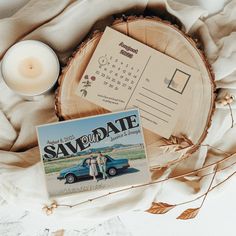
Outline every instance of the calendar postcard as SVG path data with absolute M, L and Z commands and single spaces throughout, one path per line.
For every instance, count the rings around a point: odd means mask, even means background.
M 146 157 L 145 149 L 139 113 L 138 109 L 132 109 L 130 110 L 68 121 L 38 126 L 37 131 L 40 151 L 49 197 L 82 192 L 107 189 L 150 182 L 150 175 Z
M 184 108 L 186 100 L 192 96 L 192 91 L 194 88 L 194 81 L 200 77 L 200 72 L 174 59 L 111 28 L 107 27 L 82 77 L 77 90 L 79 96 L 111 111 L 123 110 L 129 108 L 139 108 L 142 120 L 143 127 L 148 129 L 166 138 L 169 138 L 175 127 L 180 111 Z

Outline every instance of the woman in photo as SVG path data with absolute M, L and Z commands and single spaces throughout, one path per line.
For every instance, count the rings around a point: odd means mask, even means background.
M 100 151 L 99 154 L 97 158 L 97 162 L 99 167 L 99 169 L 102 174 L 102 178 L 106 180 L 108 177 L 108 176 L 106 172 L 106 168 L 107 170 L 106 165 L 107 159 Z
M 90 176 L 92 176 L 94 181 L 98 182 L 96 181 L 98 181 L 96 177 L 98 174 L 97 166 L 97 162 L 96 157 L 91 156 L 90 162 L 89 165 L 90 166 L 89 171 Z

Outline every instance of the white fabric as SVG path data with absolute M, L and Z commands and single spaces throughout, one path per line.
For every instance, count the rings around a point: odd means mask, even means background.
M 171 194 L 160 185 L 155 185 L 113 195 L 72 209 L 66 208 L 57 209 L 52 216 L 47 217 L 41 210 L 43 204 L 49 202 L 47 198 L 42 168 L 40 163 L 35 130 L 35 125 L 51 122 L 57 120 L 54 111 L 54 94 L 47 95 L 44 99 L 37 101 L 26 101 L 13 93 L 8 89 L 0 78 L 0 177 L 0 198 L 3 199 L 2 204 L 11 204 L 27 210 L 31 213 L 31 219 L 37 218 L 38 226 L 52 226 L 56 228 L 67 228 L 74 224 L 84 226 L 118 214 L 129 210 L 136 209 L 146 210 L 155 198 L 174 203 L 178 200 L 175 195 Z M 4 54 L 7 48 L 20 39 L 37 39 L 49 44 L 57 53 L 62 63 L 64 63 L 75 47 L 89 31 L 96 21 L 112 14 L 119 13 L 131 8 L 135 11 L 143 11 L 147 5 L 147 1 L 143 0 L 83 0 L 79 1 L 65 0 L 48 0 L 40 1 L 32 0 L 17 12 L 7 18 L 0 17 L 0 59 Z M 192 34 L 199 34 L 203 42 L 206 54 L 213 67 L 216 76 L 217 86 L 220 90 L 219 96 L 229 93 L 236 96 L 236 64 L 235 35 L 236 0 L 231 0 L 221 12 L 219 5 L 208 17 L 207 6 L 205 10 L 197 6 L 190 6 L 167 0 L 163 1 L 151 0 L 147 6 L 155 11 L 162 3 L 170 13 L 176 16 L 183 23 L 185 30 Z M 231 122 L 229 110 L 218 104 L 205 143 L 230 152 L 236 152 L 236 147 L 234 139 L 236 132 L 236 127 L 231 129 Z M 222 158 L 222 155 L 204 147 L 185 162 L 185 169 L 193 169 Z M 105 192 L 107 191 L 97 193 L 79 194 L 73 196 L 57 199 L 59 203 L 73 204 Z M 182 195 L 178 197 L 182 199 L 190 198 L 194 196 L 192 189 L 186 184 L 175 181 L 169 181 Z M 232 172 L 232 168 L 225 173 L 221 172 L 218 177 L 218 181 Z M 232 103 L 234 117 L 236 117 L 236 101 Z M 206 189 L 207 178 L 202 182 L 202 192 Z M 23 6 L 26 1 L 21 0 Z

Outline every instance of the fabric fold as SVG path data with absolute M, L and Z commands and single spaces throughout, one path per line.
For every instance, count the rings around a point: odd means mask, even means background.
M 147 4 L 155 13 L 161 6 L 181 21 L 186 32 L 192 35 L 198 35 L 203 43 L 207 57 L 211 63 L 216 75 L 217 87 L 223 93 L 235 94 L 235 75 L 236 63 L 234 26 L 236 1 L 230 1 L 221 13 L 209 16 L 207 11 L 197 6 L 190 6 L 167 0 L 158 1 L 136 0 L 119 0 L 115 1 L 105 0 L 85 0 L 79 1 L 65 0 L 61 1 L 55 0 L 48 0 L 42 1 L 32 0 L 12 16 L 0 20 L 0 59 L 6 50 L 19 39 L 37 39 L 49 44 L 57 53 L 64 64 L 74 49 L 85 37 L 96 21 L 132 9 L 138 12 L 146 10 Z M 36 125 L 57 121 L 54 109 L 54 94 L 48 94 L 42 100 L 34 101 L 26 101 L 9 90 L 0 77 L 0 149 L 0 199 L 11 204 L 19 204 L 21 208 L 26 208 L 41 218 L 44 223 L 49 219 L 41 211 L 41 207 L 50 201 L 47 197 L 42 168 L 39 158 L 35 128 Z M 177 191 L 179 200 L 195 194 L 192 187 L 183 182 L 177 181 L 171 181 L 168 188 L 164 191 L 166 185 L 155 185 L 114 195 L 76 208 L 64 208 L 58 209 L 50 220 L 60 227 L 66 227 L 70 224 L 92 224 L 96 221 L 101 221 L 101 217 L 108 218 L 126 211 L 137 209 L 146 210 L 153 200 L 160 196 L 173 203 L 177 198 L 172 194 L 168 194 L 168 190 Z M 228 108 L 217 105 L 207 137 L 204 143 L 226 151 L 236 152 L 234 143 L 235 127 L 231 129 L 231 118 Z M 199 168 L 217 158 L 223 158 L 223 154 L 207 147 L 203 147 L 183 164 L 178 166 L 178 171 L 184 171 Z M 57 199 L 59 203 L 75 204 L 99 193 L 85 193 Z M 236 121 L 235 101 L 232 105 L 234 117 Z M 226 137 L 231 140 L 227 145 L 224 141 Z M 204 178 L 201 183 L 204 187 L 206 182 Z M 187 179 L 191 182 L 191 178 Z

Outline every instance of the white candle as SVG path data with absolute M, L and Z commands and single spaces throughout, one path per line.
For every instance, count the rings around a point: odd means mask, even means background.
M 52 88 L 56 82 L 60 71 L 60 67 L 58 59 L 54 51 L 50 47 L 43 43 L 38 41 L 30 40 L 26 40 L 15 44 L 7 51 L 3 58 L 1 67 L 2 73 L 3 78 L 8 87 L 17 93 L 24 96 L 33 96 L 40 95 L 46 92 Z

